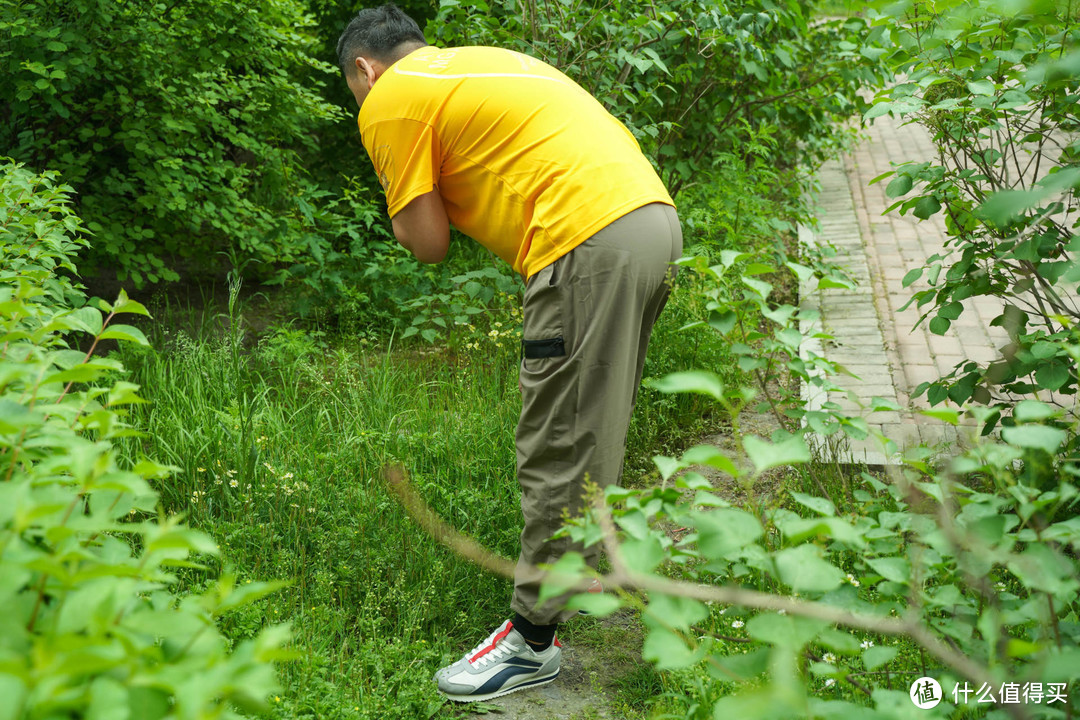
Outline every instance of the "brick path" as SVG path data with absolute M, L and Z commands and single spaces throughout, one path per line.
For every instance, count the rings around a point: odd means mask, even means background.
M 997 358 L 1008 337 L 1001 328 L 991 328 L 989 322 L 1001 312 L 997 298 L 975 298 L 965 303 L 966 309 L 944 336 L 932 335 L 924 325 L 914 326 L 920 314 L 914 306 L 900 310 L 915 291 L 928 287 L 924 280 L 904 289 L 902 279 L 909 270 L 922 266 L 928 256 L 944 251 L 944 223 L 940 213 L 924 221 L 895 212 L 883 214 L 892 201 L 884 195 L 888 180 L 869 186 L 871 179 L 891 169 L 894 163 L 931 160 L 937 156 L 926 130 L 885 116 L 877 119 L 864 140 L 845 158 L 825 164 L 819 175 L 821 191 L 817 198 L 819 226 L 816 230 L 801 228 L 803 242 L 833 244 L 839 251 L 834 261 L 846 267 L 859 284 L 855 290 L 816 289 L 812 284 L 802 287 L 803 307 L 820 310 L 820 327 L 835 338 L 834 342 L 809 344 L 808 348 L 846 366 L 860 378 L 839 377 L 837 382 L 855 395 L 859 403 L 869 407 L 874 396 L 896 400 L 903 412 L 879 412 L 866 416 L 872 426 L 902 448 L 922 442 L 931 445 L 956 442 L 964 436 L 942 422 L 917 413 L 928 406 L 924 395 L 914 402 L 910 396 L 919 384 L 948 373 L 958 363 L 970 359 L 983 362 Z M 879 464 L 896 459 L 885 455 L 881 443 L 873 437 L 831 449 L 839 458 Z M 857 408 L 847 397 L 836 394 L 807 396 L 812 408 L 829 399 L 847 409 Z

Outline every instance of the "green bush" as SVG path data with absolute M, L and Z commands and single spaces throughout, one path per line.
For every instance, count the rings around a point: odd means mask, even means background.
M 731 417 L 733 447 L 696 446 L 676 455 L 655 457 L 662 483 L 644 489 L 608 487 L 590 517 L 567 528 L 578 541 L 604 542 L 613 571 L 602 579 L 606 588 L 631 591 L 578 596 L 576 606 L 602 615 L 627 606 L 640 610 L 646 629 L 643 656 L 656 664 L 669 691 L 656 705 L 669 718 L 912 718 L 910 693 L 917 678 L 929 677 L 940 683 L 940 708 L 927 717 L 1066 718 L 1076 709 L 1076 668 L 1080 666 L 1080 530 L 1077 456 L 1064 452 L 1080 432 L 1080 423 L 1048 404 L 1028 399 L 1016 405 L 999 441 L 984 439 L 957 456 L 932 465 L 930 450 L 917 450 L 884 477 L 814 463 L 804 436 L 809 429 L 866 436 L 867 422 L 835 410 L 807 412 L 796 393 L 771 394 L 756 378 L 784 367 L 807 383 L 805 362 L 830 370 L 824 359 L 798 355 L 805 338 L 796 328 L 797 310 L 775 298 L 762 276 L 774 268 L 729 249 L 716 266 L 699 270 L 717 286 L 710 326 L 723 335 L 738 334 L 731 348 L 748 381 L 732 381 L 726 369 L 673 373 L 650 384 L 659 392 L 703 395 Z M 741 414 L 751 396 L 750 381 L 777 414 L 778 430 L 767 438 L 740 430 Z M 589 573 L 579 555 L 561 558 L 543 594 L 565 592 Z M 940 420 L 959 426 L 960 412 L 928 411 Z M 980 424 L 994 411 L 980 408 L 972 413 Z M 764 320 L 746 329 L 742 319 L 756 315 Z M 1072 358 L 1080 358 L 1080 345 L 1068 346 Z M 803 275 L 809 270 L 788 264 L 789 271 Z
M 892 113 L 928 128 L 939 154 L 930 161 L 904 163 L 876 180 L 889 179 L 886 195 L 900 199 L 890 208 L 924 220 L 941 212 L 947 229 L 946 249 L 903 278 L 906 287 L 924 277 L 930 287 L 912 294 L 931 333 L 945 334 L 973 300 L 983 295 L 1000 298 L 1005 310 L 990 323 L 1006 329 L 1010 340 L 999 359 L 989 363 L 963 362 L 942 379 L 919 386 L 931 402 L 982 403 L 1004 410 L 1019 398 L 1036 394 L 1074 408 L 1079 375 L 1070 349 L 1078 340 L 1080 270 L 1075 222 L 1080 171 L 1076 130 L 1080 125 L 1075 95 L 1080 69 L 1080 33 L 1067 7 L 1060 3 L 1022 3 L 1007 13 L 994 1 L 897 3 L 873 22 L 886 31 L 890 51 L 885 60 L 905 80 L 881 92 L 866 118 Z M 999 412 L 987 417 L 988 431 L 1002 418 Z
M 184 0 L 167 4 L 86 0 L 65 3 L 1 0 L 0 32 L 6 39 L 0 47 L 0 146 L 16 159 L 38 169 L 55 168 L 77 191 L 78 210 L 96 239 L 85 265 L 116 269 L 119 279 L 129 278 L 136 286 L 176 278 L 179 259 L 205 267 L 219 253 L 265 263 L 287 263 L 320 251 L 325 241 L 317 225 L 317 206 L 326 201 L 304 171 L 306 155 L 317 148 L 316 131 L 345 115 L 316 94 L 321 80 L 336 70 L 311 56 L 312 41 L 304 34 L 310 23 L 299 0 L 263 0 L 242 4 L 203 0 Z
M 122 292 L 115 303 L 87 299 L 75 280 L 74 253 L 87 244 L 79 236 L 83 226 L 69 207 L 70 188 L 57 183 L 55 174 L 37 175 L 9 162 L 0 167 L 0 699 L 0 718 L 237 718 L 237 710 L 258 710 L 277 685 L 272 660 L 282 658 L 289 631 L 276 625 L 233 647 L 217 629 L 217 619 L 272 592 L 278 585 L 252 583 L 236 588 L 227 577 L 200 594 L 178 597 L 169 591 L 179 568 L 200 568 L 197 557 L 215 555 L 218 549 L 208 536 L 184 526 L 177 517 L 160 516 L 150 481 L 167 479 L 172 469 L 144 458 L 130 465 L 119 462 L 118 444 L 141 434 L 125 421 L 127 407 L 143 402 L 117 359 L 99 354 L 103 342 L 146 344 L 142 331 L 113 321 L 120 315 L 147 311 Z

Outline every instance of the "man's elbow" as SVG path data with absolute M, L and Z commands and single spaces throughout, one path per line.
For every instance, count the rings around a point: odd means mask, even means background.
M 449 244 L 449 232 L 429 234 L 421 237 L 415 237 L 404 233 L 400 233 L 395 230 L 395 234 L 400 244 L 412 253 L 417 260 L 424 263 L 433 264 L 441 262 L 447 255 Z
M 442 262 L 445 258 L 448 252 L 448 240 L 440 243 L 422 243 L 414 247 L 409 249 L 417 260 L 423 263 L 434 264 Z

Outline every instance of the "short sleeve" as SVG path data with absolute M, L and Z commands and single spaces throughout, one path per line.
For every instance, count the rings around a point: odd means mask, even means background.
M 390 119 L 374 123 L 361 131 L 362 139 L 386 196 L 388 211 L 391 218 L 415 198 L 430 191 L 437 185 L 441 160 L 437 137 L 431 126 L 422 122 L 406 119 Z

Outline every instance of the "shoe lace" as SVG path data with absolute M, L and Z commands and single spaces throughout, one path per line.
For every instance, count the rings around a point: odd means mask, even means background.
M 478 667 L 484 667 L 488 665 L 502 660 L 512 652 L 505 638 L 497 642 L 494 647 L 491 646 L 495 638 L 502 631 L 502 627 L 493 633 L 470 652 L 467 657 L 472 658 L 489 647 L 491 648 L 472 664 Z

